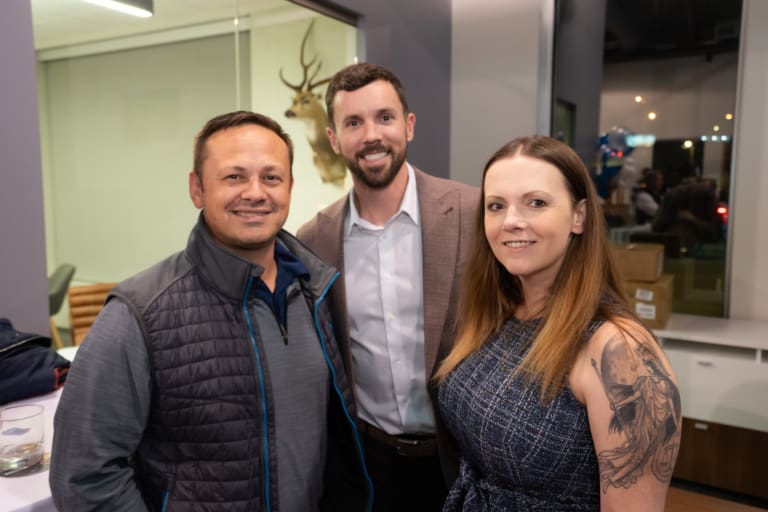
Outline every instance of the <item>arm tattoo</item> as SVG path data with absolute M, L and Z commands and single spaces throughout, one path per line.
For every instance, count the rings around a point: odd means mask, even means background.
M 681 431 L 681 402 L 678 388 L 665 370 L 658 356 L 640 344 L 634 351 L 621 337 L 615 337 L 608 342 L 603 351 L 599 371 L 595 359 L 590 360 L 606 393 L 612 412 L 608 432 L 622 435 L 623 443 L 614 449 L 601 451 L 598 456 L 602 492 L 606 492 L 609 486 L 617 488 L 628 488 L 635 483 L 648 466 L 659 482 L 668 483 L 671 478 L 680 443 Z

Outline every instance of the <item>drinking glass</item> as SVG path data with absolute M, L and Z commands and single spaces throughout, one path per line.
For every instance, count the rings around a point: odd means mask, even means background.
M 0 475 L 4 476 L 16 473 L 41 463 L 44 455 L 44 409 L 42 405 L 31 404 L 6 407 L 0 410 Z

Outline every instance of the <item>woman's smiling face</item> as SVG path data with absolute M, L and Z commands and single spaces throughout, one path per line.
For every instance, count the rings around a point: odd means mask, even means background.
M 585 209 L 583 201 L 576 205 L 563 176 L 558 168 L 542 160 L 517 155 L 496 161 L 489 167 L 484 179 L 484 224 L 486 237 L 495 257 L 508 272 L 519 277 L 524 286 L 531 284 L 550 288 L 563 261 L 572 234 L 582 234 Z

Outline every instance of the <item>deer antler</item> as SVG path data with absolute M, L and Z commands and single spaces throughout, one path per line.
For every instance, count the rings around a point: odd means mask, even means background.
M 318 63 L 318 64 L 314 72 L 310 78 L 307 88 L 310 91 L 317 87 L 326 83 L 330 82 L 332 77 L 328 77 L 317 82 L 313 82 L 314 78 L 316 77 L 319 72 L 322 65 L 322 61 Z
M 330 81 L 330 77 L 314 83 L 312 82 L 319 72 L 323 61 L 318 62 L 313 72 L 310 70 L 317 60 L 317 56 L 313 57 L 308 64 L 305 61 L 305 51 L 306 43 L 310 33 L 313 29 L 315 21 L 313 18 L 302 39 L 300 55 L 300 61 L 303 72 L 303 77 L 301 82 L 297 85 L 291 84 L 284 78 L 282 66 L 279 71 L 279 76 L 282 82 L 288 87 L 298 92 L 304 91 L 304 86 L 307 85 L 306 91 L 310 91 L 316 87 L 324 84 Z

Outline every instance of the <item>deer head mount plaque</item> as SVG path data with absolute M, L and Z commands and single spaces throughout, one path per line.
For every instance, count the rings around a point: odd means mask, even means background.
M 287 118 L 300 120 L 305 123 L 307 131 L 307 139 L 312 150 L 314 163 L 319 173 L 322 182 L 343 186 L 346 174 L 346 166 L 342 157 L 334 152 L 326 135 L 327 117 L 320 94 L 316 93 L 315 89 L 329 82 L 330 77 L 315 81 L 322 64 L 316 55 L 307 63 L 305 57 L 305 51 L 308 38 L 314 26 L 314 20 L 311 21 L 301 40 L 300 61 L 303 73 L 303 77 L 300 83 L 294 85 L 286 80 L 283 75 L 283 68 L 279 72 L 279 77 L 284 84 L 295 92 L 292 99 L 292 105 L 284 112 Z

